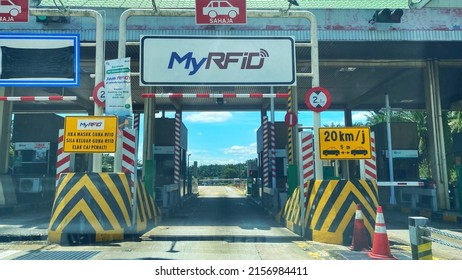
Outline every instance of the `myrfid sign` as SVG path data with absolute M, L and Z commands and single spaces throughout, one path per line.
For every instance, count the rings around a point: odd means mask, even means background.
M 248 85 L 296 85 L 295 60 L 295 40 L 291 37 L 233 37 L 159 36 L 143 36 L 141 40 L 140 61 L 140 85 L 147 86 L 156 85 L 225 86 Z

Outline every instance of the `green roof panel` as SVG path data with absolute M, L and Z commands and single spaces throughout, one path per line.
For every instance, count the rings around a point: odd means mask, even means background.
M 404 9 L 408 8 L 408 0 L 297 0 L 300 6 L 294 6 L 290 9 L 381 9 L 386 8 L 393 9 L 400 8 Z M 152 0 L 62 0 L 64 7 L 89 7 L 126 8 L 152 8 Z M 247 0 L 247 9 L 283 9 L 288 7 L 288 2 L 285 0 Z M 195 0 L 155 0 L 156 4 L 158 8 L 189 9 L 195 8 Z M 46 7 L 55 7 L 55 1 L 51 0 L 42 0 L 41 6 Z

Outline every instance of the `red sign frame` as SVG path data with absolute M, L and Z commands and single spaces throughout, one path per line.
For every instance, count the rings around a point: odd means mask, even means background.
M 331 96 L 328 90 L 322 87 L 314 87 L 310 89 L 306 92 L 305 99 L 305 103 L 309 109 L 316 112 L 320 112 L 324 111 L 328 109 L 331 103 Z M 318 105 L 320 106 L 314 106 L 311 102 L 312 97 L 315 95 L 319 95 L 320 92 L 323 93 L 326 99 L 325 101 L 323 100 L 319 100 L 323 103 Z
M 1 5 L 4 10 L 0 14 L 0 23 L 4 22 L 7 23 L 22 23 L 29 22 L 29 0 L 1 0 L 2 3 L 7 3 L 11 5 Z
M 196 14 L 196 24 L 201 25 L 221 25 L 242 24 L 247 24 L 246 4 L 246 0 L 196 0 L 195 6 Z
M 298 119 L 297 115 L 293 112 L 292 111 L 288 111 L 286 114 L 284 119 L 287 126 L 290 127 L 296 126 L 298 123 Z
M 99 82 L 95 87 L 92 93 L 93 99 L 96 104 L 101 107 L 105 107 L 105 93 L 104 82 Z

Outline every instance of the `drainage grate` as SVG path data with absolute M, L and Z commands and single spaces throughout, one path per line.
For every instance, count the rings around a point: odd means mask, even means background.
M 37 252 L 31 252 L 19 257 L 15 258 L 15 260 L 87 260 L 98 254 L 101 251 L 41 251 Z

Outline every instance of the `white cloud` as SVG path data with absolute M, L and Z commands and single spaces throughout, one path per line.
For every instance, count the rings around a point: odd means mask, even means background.
M 219 165 L 236 164 L 243 163 L 245 162 L 233 159 L 221 160 L 214 159 L 210 159 L 208 160 L 203 160 L 198 162 L 198 166 L 205 165 L 212 165 L 216 164 Z
M 352 119 L 353 123 L 362 122 L 360 123 L 365 123 L 367 121 L 367 117 L 371 116 L 370 115 L 370 113 L 365 111 L 360 111 L 362 112 L 356 112 L 353 114 L 352 115 Z
M 255 143 L 253 143 L 247 146 L 239 146 L 235 145 L 224 149 L 224 154 L 236 156 L 255 156 L 257 152 L 257 144 Z
M 231 118 L 232 116 L 231 112 L 201 112 L 197 113 L 193 113 L 186 116 L 185 115 L 185 120 L 188 121 L 196 123 L 215 123 L 224 122 Z

